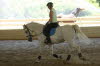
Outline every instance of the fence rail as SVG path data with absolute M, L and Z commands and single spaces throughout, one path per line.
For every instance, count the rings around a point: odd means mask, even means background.
M 84 17 L 70 18 L 58 18 L 57 20 L 64 23 L 69 24 L 73 24 L 73 23 L 81 25 L 82 24 L 100 24 L 100 16 L 98 17 Z M 41 21 L 38 23 L 41 23 L 43 21 L 48 21 L 48 19 L 46 18 L 44 19 L 0 19 L 0 26 L 21 26 L 26 23 L 29 22 L 33 22 L 31 21 L 35 22 L 38 21 L 36 22 Z M 13 23 L 8 23 L 8 22 L 12 22 Z M 78 22 L 73 22 L 76 21 Z M 6 24 L 6 22 L 7 22 L 7 23 Z M 15 22 L 16 22 L 16 23 L 15 24 Z M 20 23 L 19 24 L 19 22 L 20 22 Z M 24 22 L 25 22 L 25 23 L 24 23 Z
M 75 18 L 59 18 L 56 20 L 61 21 L 100 21 L 100 17 L 79 17 Z M 48 18 L 43 19 L 45 18 L 41 19 L 0 19 L 0 22 L 23 22 L 36 21 L 48 21 Z
M 0 29 L 4 29 L 2 30 L 0 30 L 0 40 L 17 40 L 26 39 L 24 31 L 21 29 L 19 29 L 20 27 L 21 28 L 23 24 L 34 21 L 34 22 L 43 21 L 48 21 L 48 19 L 11 19 L 13 20 L 9 19 L 0 19 Z M 81 25 L 88 24 L 92 24 L 90 25 L 95 24 L 100 24 L 100 17 L 79 17 L 77 18 L 67 18 L 69 19 L 62 18 L 64 19 L 59 18 L 58 21 L 64 21 L 65 24 L 73 24 L 73 21 L 79 21 L 74 23 Z M 100 26 L 96 27 L 81 27 L 82 31 L 89 37 L 99 37 L 100 39 Z M 19 27 L 18 28 L 18 29 L 9 30 L 8 29 L 10 26 L 11 28 L 10 29 L 15 28 Z M 4 30 L 5 28 L 6 30 Z

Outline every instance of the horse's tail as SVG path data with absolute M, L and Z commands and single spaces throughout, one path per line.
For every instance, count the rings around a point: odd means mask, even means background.
M 77 36 L 77 37 L 79 41 L 79 42 L 87 44 L 91 44 L 91 40 L 82 32 L 79 26 L 75 24 L 73 27 L 75 31 L 75 36 Z

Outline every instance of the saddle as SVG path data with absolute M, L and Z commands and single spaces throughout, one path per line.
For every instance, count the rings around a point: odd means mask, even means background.
M 49 30 L 47 25 L 46 24 L 43 29 L 43 33 L 46 37 L 48 33 L 50 36 L 54 35 L 58 26 L 56 27 L 51 27 Z

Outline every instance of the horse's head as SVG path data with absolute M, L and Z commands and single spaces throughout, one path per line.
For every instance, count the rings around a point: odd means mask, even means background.
M 42 24 L 34 23 L 36 22 L 32 22 L 30 23 L 29 23 L 25 25 L 23 25 L 23 28 L 25 32 L 27 37 L 28 37 L 28 41 L 32 41 L 32 36 L 40 34 L 42 32 L 43 26 Z
M 38 33 L 43 29 L 43 25 L 38 23 L 32 22 L 25 25 L 30 29 L 28 30 L 31 30 L 33 32 Z

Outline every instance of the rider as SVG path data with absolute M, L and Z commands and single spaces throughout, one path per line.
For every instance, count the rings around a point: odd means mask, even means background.
M 46 39 L 45 43 L 52 43 L 50 37 L 50 31 L 52 28 L 56 28 L 58 25 L 57 18 L 56 11 L 53 7 L 53 3 L 52 2 L 48 2 L 47 5 L 48 9 L 50 10 L 49 15 L 49 20 L 46 24 L 43 30 L 44 33 L 46 37 Z

